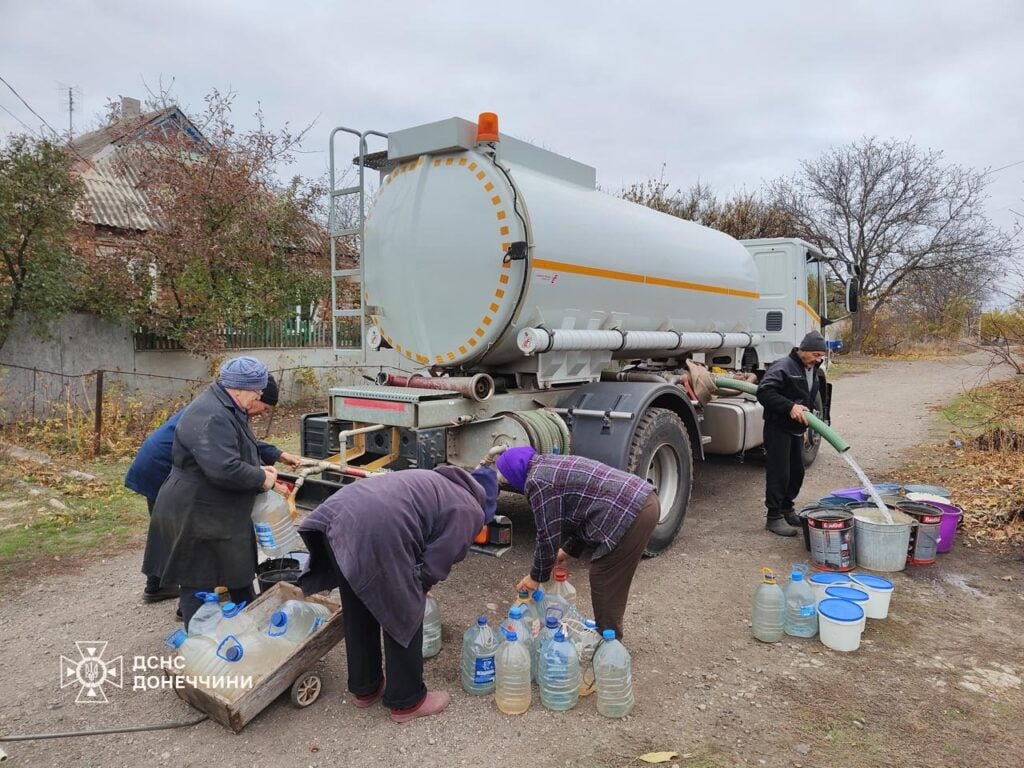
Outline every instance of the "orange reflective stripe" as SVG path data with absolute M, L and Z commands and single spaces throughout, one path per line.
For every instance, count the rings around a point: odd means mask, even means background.
M 713 293 L 717 294 L 756 299 L 760 298 L 760 293 L 724 287 L 708 285 L 640 274 L 631 273 L 540 259 L 536 259 L 532 264 L 535 268 L 552 270 L 580 275 L 681 289 Z

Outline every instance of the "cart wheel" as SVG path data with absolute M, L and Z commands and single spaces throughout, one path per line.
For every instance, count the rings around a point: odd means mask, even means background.
M 316 701 L 320 694 L 322 689 L 322 681 L 319 675 L 315 673 L 307 673 L 300 676 L 291 686 L 290 695 L 291 702 L 298 708 L 304 708 Z

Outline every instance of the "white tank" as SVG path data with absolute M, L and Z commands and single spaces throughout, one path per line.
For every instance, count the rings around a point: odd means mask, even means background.
M 365 298 L 385 339 L 399 352 L 418 364 L 512 369 L 530 364 L 516 345 L 516 332 L 526 327 L 729 332 L 750 330 L 752 311 L 758 295 L 756 266 L 742 244 L 723 233 L 613 197 L 585 183 L 539 170 L 537 161 L 517 162 L 514 153 L 498 154 L 516 187 L 485 153 L 473 149 L 423 154 L 398 166 L 384 179 L 367 218 L 364 248 Z M 510 260 L 505 257 L 512 242 L 529 241 L 528 260 Z M 519 157 L 528 145 L 516 141 Z

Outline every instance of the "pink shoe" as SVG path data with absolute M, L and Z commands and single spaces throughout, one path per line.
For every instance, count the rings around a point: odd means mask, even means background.
M 369 708 L 378 702 L 382 697 L 384 693 L 386 680 L 383 677 L 378 688 L 374 693 L 365 696 L 353 695 L 353 704 L 358 708 Z
M 444 691 L 429 691 L 423 699 L 417 706 L 407 709 L 391 709 L 391 719 L 397 723 L 404 723 L 420 717 L 424 717 L 439 714 L 450 704 L 450 695 Z

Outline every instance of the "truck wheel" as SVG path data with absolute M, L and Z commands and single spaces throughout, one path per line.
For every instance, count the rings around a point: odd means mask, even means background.
M 802 459 L 804 467 L 810 467 L 815 461 L 819 451 L 822 438 L 818 432 L 808 428 L 806 433 L 810 438 L 803 443 Z M 812 411 L 819 419 L 823 417 L 824 410 L 822 397 L 820 392 L 816 394 L 814 405 Z
M 652 557 L 661 553 L 672 544 L 683 522 L 687 510 L 692 483 L 692 456 L 688 434 L 681 420 L 673 411 L 662 408 L 650 408 L 642 416 L 633 435 L 627 462 L 627 470 L 652 484 L 658 493 L 661 507 L 659 521 L 645 549 L 645 556 Z

